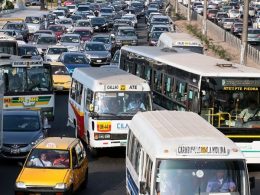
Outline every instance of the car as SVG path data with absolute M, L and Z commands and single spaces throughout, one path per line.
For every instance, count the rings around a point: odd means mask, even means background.
M 203 13 L 204 8 L 203 5 L 197 5 L 194 7 L 194 11 L 197 13 L 202 15 Z
M 104 43 L 105 48 L 109 51 L 112 52 L 114 49 L 115 44 L 114 39 L 111 35 L 107 34 L 96 34 L 98 35 L 94 35 L 91 40 L 93 42 L 100 42 Z
M 44 56 L 44 60 L 48 62 L 53 62 L 57 61 L 60 55 L 64 52 L 68 52 L 68 48 L 64 46 L 60 45 L 51 45 L 53 46 L 48 46 L 48 48 L 47 48 Z
M 94 30 L 95 31 L 108 32 L 108 24 L 105 18 L 103 17 L 94 17 L 96 18 L 91 18 L 90 21 L 91 25 Z
M 114 11 L 113 7 L 102 7 L 99 11 L 99 16 L 106 17 L 110 17 L 111 18 L 115 15 L 115 11 Z
M 90 11 L 91 10 L 89 5 L 78 5 L 77 12 Z
M 218 9 L 208 9 L 207 12 L 207 18 L 210 20 L 214 21 L 216 17 L 217 12 L 218 14 Z
M 100 42 L 86 42 L 83 48 L 83 51 L 86 56 L 90 61 L 91 66 L 99 66 L 107 64 L 109 64 L 111 60 L 111 55 L 110 51 L 108 51 L 105 47 L 104 43 Z
M 222 18 L 221 22 L 219 22 L 220 26 L 224 28 L 226 30 L 230 30 L 232 25 L 234 24 L 232 23 L 239 22 L 240 22 L 240 20 L 236 18 Z
M 77 20 L 74 26 L 77 27 L 91 27 L 91 25 L 90 20 L 86 19 L 79 19 L 81 20 Z
M 122 16 L 122 19 L 127 19 L 131 21 L 133 26 L 136 28 L 137 27 L 137 23 L 138 23 L 136 15 L 132 14 L 126 14 Z
M 9 29 L 3 30 L 5 29 L 0 29 L 0 32 L 12 37 L 13 37 L 17 40 L 23 40 L 23 36 L 22 35 L 19 31 Z
M 88 161 L 85 148 L 80 140 L 76 138 L 62 137 L 50 137 L 45 139 L 40 142 L 31 150 L 29 155 L 24 164 L 16 180 L 14 190 L 16 195 L 23 194 L 72 194 L 80 188 L 86 188 L 88 181 Z
M 71 76 L 75 68 L 84 67 L 90 67 L 90 61 L 86 56 L 86 55 L 80 52 L 64 52 L 59 56 L 58 61 L 64 64 L 68 70 L 70 74 Z
M 219 22 L 220 22 L 222 18 L 228 18 L 228 16 L 226 12 L 217 12 L 214 22 L 218 24 L 219 26 Z
M 67 32 L 71 32 L 71 31 L 73 27 L 73 20 L 70 18 L 66 18 L 64 19 L 60 19 L 57 23 L 64 26 L 65 27 Z
M 93 32 L 93 28 L 91 27 L 74 27 L 72 31 L 73 34 L 77 34 L 81 36 L 80 37 L 81 41 L 86 42 L 84 41 L 89 41 L 92 37 Z
M 241 35 L 243 28 L 243 23 L 241 22 L 234 22 L 236 23 L 232 23 L 234 24 L 232 25 L 230 30 L 232 34 L 237 35 Z
M 41 17 L 35 16 L 26 16 L 25 21 L 27 25 L 29 30 L 29 34 L 32 34 L 39 30 L 40 30 L 41 26 L 43 21 Z
M 74 14 L 74 13 L 77 9 L 76 5 L 74 4 L 69 4 L 71 5 L 66 5 L 66 7 L 68 7 L 70 15 Z
M 240 17 L 240 13 L 239 10 L 235 9 L 230 9 L 227 13 L 228 17 L 231 18 L 239 18 Z
M 23 44 L 22 45 L 18 45 L 18 55 L 21 56 L 25 57 L 26 56 L 32 56 L 32 59 L 38 60 L 42 60 L 42 57 L 37 48 L 35 45 Z
M 157 42 L 158 42 L 160 35 L 165 31 L 153 31 L 153 32 L 149 34 L 148 40 L 148 44 L 151 46 L 157 46 Z
M 173 26 L 167 25 L 161 24 L 163 25 L 159 25 L 155 24 L 157 25 L 150 25 L 149 28 L 148 32 L 152 33 L 154 31 L 162 31 L 169 32 L 173 32 L 174 30 Z
M 15 30 L 19 32 L 23 37 L 24 41 L 26 41 L 27 43 L 29 36 L 29 30 L 28 25 L 24 22 L 7 22 L 3 27 L 2 29 L 7 30 Z
M 75 24 L 78 20 L 80 20 L 84 18 L 80 15 L 70 15 L 69 19 L 70 18 L 73 20 L 74 26 Z
M 260 29 L 256 29 L 250 28 L 248 30 L 248 42 L 251 44 L 259 45 L 260 43 Z
M 64 46 L 68 48 L 69 51 L 75 51 L 75 52 L 80 50 L 81 42 L 80 35 L 78 34 L 65 34 L 63 35 L 62 35 L 60 40 L 59 43 Z
M 32 110 L 23 110 L 3 110 L 3 121 L 4 119 L 3 128 L 3 146 L 0 153 L 1 158 L 10 159 L 25 159 L 32 148 L 35 145 L 47 136 L 48 132 L 48 129 L 50 129 L 47 118 L 42 115 L 40 111 Z
M 48 47 L 48 46 L 52 45 L 56 45 L 57 44 L 57 40 L 55 35 L 44 34 L 40 34 L 36 42 L 35 43 L 35 44 L 37 48 L 41 54 L 42 56 L 46 50 Z
M 145 13 L 145 22 L 146 24 L 151 13 L 159 13 L 159 10 L 156 8 L 151 7 L 153 8 L 148 8 Z
M 131 4 L 132 7 L 135 8 L 136 12 L 136 15 L 138 19 L 142 17 L 143 15 L 144 17 L 144 9 L 145 7 L 143 3 L 138 1 L 132 1 Z
M 66 18 L 66 14 L 64 10 L 55 10 L 51 13 L 55 14 L 58 18 L 59 19 L 65 19 Z
M 48 30 L 52 30 L 55 34 L 57 39 L 59 40 L 63 34 L 67 32 L 66 29 L 67 28 L 63 25 L 57 25 L 59 24 L 55 25 L 50 25 L 48 28 Z
M 57 23 L 55 22 L 59 20 L 59 19 L 57 15 L 53 13 L 50 13 L 46 15 L 47 27 L 50 25 L 53 25 Z
M 128 27 L 122 26 L 124 27 L 119 27 L 117 33 L 115 35 L 115 39 L 116 47 L 119 48 L 124 45 L 131 45 L 136 46 L 138 43 L 138 39 L 137 34 L 134 28 L 135 27 Z
M 60 62 L 51 62 L 52 71 L 53 83 L 53 87 L 55 91 L 69 91 L 70 89 L 71 83 L 71 79 L 72 81 L 70 74 L 68 70 L 64 64 Z

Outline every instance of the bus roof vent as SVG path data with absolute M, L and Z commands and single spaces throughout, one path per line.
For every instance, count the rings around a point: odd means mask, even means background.
M 233 67 L 233 64 L 229 63 L 225 64 L 226 63 L 217 63 L 216 66 L 223 68 L 229 67 Z
M 6 54 L 2 53 L 4 54 L 0 54 L 0 59 L 10 59 L 11 57 L 11 55 L 10 54 Z
M 173 48 L 165 47 L 160 50 L 163 52 L 172 52 L 177 53 L 177 50 Z

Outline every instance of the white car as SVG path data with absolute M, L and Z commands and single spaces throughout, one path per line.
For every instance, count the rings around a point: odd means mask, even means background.
M 256 18 L 255 22 L 253 24 L 253 28 L 256 29 L 260 29 L 260 18 Z
M 129 19 L 132 23 L 134 27 L 137 27 L 137 19 L 136 15 L 132 14 L 124 14 L 126 15 L 122 16 L 122 19 Z
M 63 18 L 65 19 L 61 19 L 56 23 L 64 25 L 66 28 L 67 32 L 71 32 L 73 28 L 73 20 L 70 18 Z
M 68 48 L 64 46 L 60 45 L 56 45 L 52 46 L 49 46 L 46 51 L 45 53 L 44 60 L 48 62 L 53 62 L 57 61 L 60 55 L 64 52 L 68 52 Z
M 63 10 L 54 10 L 53 13 L 54 15 L 55 13 L 59 20 L 60 19 L 65 19 L 66 17 L 65 11 Z
M 195 12 L 199 14 L 202 14 L 203 13 L 203 9 L 204 9 L 203 5 L 197 5 L 194 9 Z
M 76 13 L 77 8 L 76 5 L 68 5 L 65 7 L 68 7 L 70 15 L 71 13 L 72 15 L 75 11 Z
M 240 17 L 240 13 L 239 10 L 235 9 L 231 9 L 227 11 L 229 12 L 227 13 L 230 19 L 231 18 L 239 18 Z

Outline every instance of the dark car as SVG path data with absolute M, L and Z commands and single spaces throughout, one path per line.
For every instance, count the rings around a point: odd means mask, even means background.
M 33 59 L 38 60 L 42 60 L 42 57 L 38 50 L 36 46 L 32 45 L 24 44 L 23 45 L 19 45 L 18 48 L 18 55 L 21 56 L 32 56 Z
M 81 39 L 81 41 L 86 42 L 84 41 L 88 41 L 90 40 L 92 36 L 92 32 L 90 28 L 86 27 L 77 27 L 73 29 L 72 33 L 77 34 L 79 34 Z
M 3 27 L 2 29 L 6 29 L 15 30 L 19 32 L 20 32 L 20 33 L 23 37 L 24 41 L 26 41 L 27 43 L 29 36 L 29 29 L 26 23 L 24 22 L 7 22 Z
M 153 32 L 149 34 L 148 41 L 149 45 L 152 46 L 156 46 L 159 38 L 160 36 L 164 31 L 153 31 Z
M 104 43 L 105 48 L 109 51 L 112 52 L 114 50 L 115 44 L 114 38 L 111 35 L 107 34 L 96 34 L 98 35 L 94 35 L 91 40 L 91 41 L 96 42 L 100 42 Z
M 240 36 L 242 32 L 243 28 L 243 23 L 241 22 L 234 22 L 236 23 L 232 23 L 234 24 L 232 25 L 230 30 L 232 34 L 233 33 L 235 35 L 239 35 Z
M 91 26 L 93 27 L 94 31 L 103 31 L 107 32 L 108 30 L 108 24 L 105 18 L 103 17 L 94 17 L 96 18 L 91 18 Z
M 102 65 L 109 64 L 111 60 L 111 55 L 110 51 L 108 51 L 105 47 L 104 43 L 100 42 L 86 42 L 84 46 L 84 52 L 87 57 L 90 61 L 92 66 L 98 66 Z
M 84 67 L 90 67 L 90 63 L 89 59 L 86 58 L 86 55 L 80 52 L 63 52 L 60 56 L 58 60 L 58 62 L 62 62 L 66 67 L 68 70 L 70 74 L 72 74 L 75 68 Z
M 3 146 L 0 153 L 2 158 L 15 159 L 25 159 L 33 146 L 46 137 L 47 133 L 47 129 L 51 127 L 48 123 L 48 120 L 38 111 L 28 110 L 3 110 Z
M 57 44 L 57 40 L 55 35 L 41 34 L 40 34 L 36 42 L 35 43 L 37 48 L 42 55 L 50 45 L 55 45 Z

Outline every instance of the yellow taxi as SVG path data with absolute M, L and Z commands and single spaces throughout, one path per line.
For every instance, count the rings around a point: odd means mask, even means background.
M 63 63 L 59 62 L 51 62 L 52 70 L 53 80 L 53 84 L 54 90 L 59 91 L 69 91 L 71 84 L 71 80 L 72 80 L 70 75 L 66 67 Z
M 76 138 L 58 137 L 50 137 L 45 139 L 39 143 L 32 149 L 27 158 L 21 171 L 16 180 L 15 187 L 15 195 L 39 195 L 46 194 L 63 195 L 72 194 L 81 187 L 83 188 L 87 186 L 88 178 L 88 161 L 84 147 L 80 140 Z

